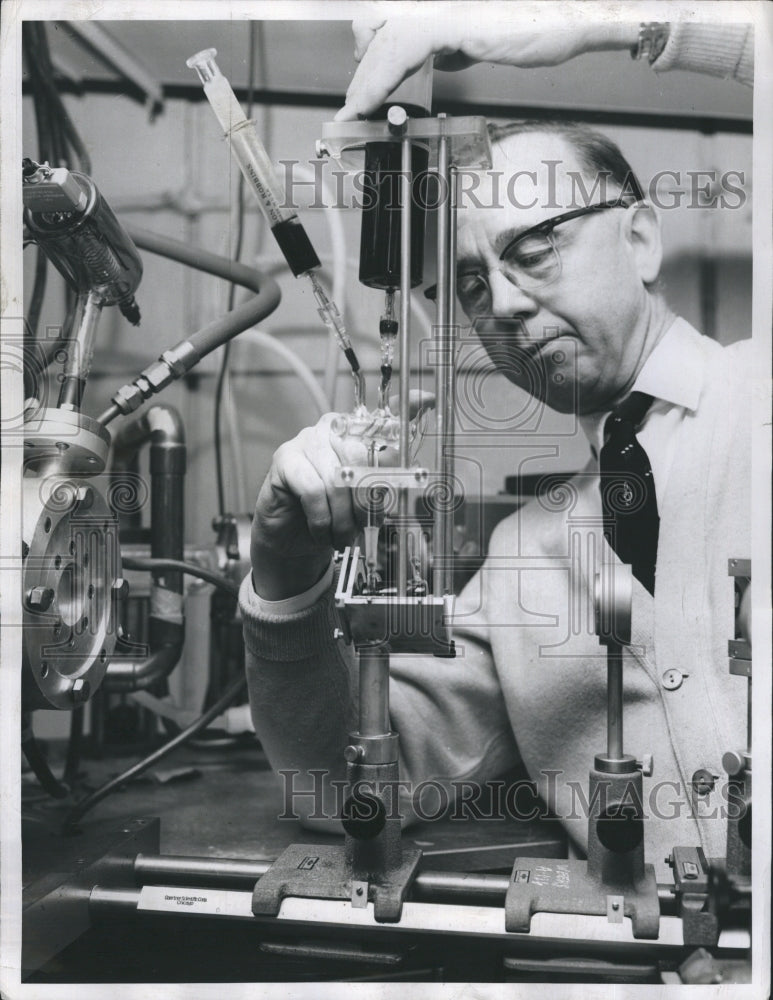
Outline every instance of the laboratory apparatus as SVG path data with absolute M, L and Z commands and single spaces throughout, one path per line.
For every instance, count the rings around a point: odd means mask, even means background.
M 31 975 L 89 928 L 144 924 L 189 932 L 197 921 L 226 938 L 241 927 L 267 952 L 299 960 L 371 961 L 379 969 L 411 963 L 416 947 L 433 956 L 454 946 L 479 950 L 478 959 L 516 972 L 625 981 L 673 976 L 701 948 L 710 948 L 709 963 L 748 959 L 751 870 L 751 750 L 731 748 L 724 758 L 738 808 L 728 820 L 727 858 L 706 858 L 696 845 L 675 845 L 670 856 L 674 884 L 658 884 L 644 849 L 644 817 L 621 792 L 641 794 L 654 765 L 624 752 L 622 651 L 631 641 L 631 576 L 628 567 L 604 565 L 597 580 L 594 612 L 607 666 L 607 747 L 589 761 L 588 861 L 508 853 L 506 874 L 435 867 L 401 832 L 399 738 L 389 718 L 389 678 L 395 656 L 420 653 L 436 656 L 437 685 L 456 650 L 451 629 L 454 610 L 454 515 L 458 487 L 454 466 L 456 333 L 455 250 L 459 170 L 491 167 L 487 122 L 481 117 L 430 116 L 430 99 L 391 101 L 372 121 L 325 123 L 316 151 L 347 166 L 360 154 L 372 202 L 363 210 L 358 279 L 378 299 L 379 381 L 368 399 L 364 376 L 341 313 L 322 285 L 316 253 L 296 212 L 289 208 L 254 121 L 248 120 L 215 59 L 214 48 L 189 58 L 236 160 L 293 275 L 309 283 L 321 318 L 347 357 L 354 379 L 353 404 L 329 423 L 332 436 L 357 439 L 365 459 L 336 469 L 336 483 L 362 510 L 362 540 L 337 555 L 335 638 L 358 656 L 359 689 L 356 719 L 342 752 L 347 784 L 341 813 L 344 841 L 292 843 L 275 860 L 161 855 L 159 823 L 151 819 L 123 820 L 104 849 L 80 860 L 76 871 L 35 883 L 26 898 L 22 963 Z M 45 355 L 30 386 L 25 430 L 23 703 L 25 714 L 39 708 L 78 709 L 103 689 L 149 693 L 175 669 L 186 633 L 183 575 L 196 576 L 220 589 L 230 603 L 215 616 L 224 651 L 233 640 L 238 584 L 249 572 L 249 518 L 227 514 L 217 519 L 214 564 L 188 559 L 182 533 L 186 454 L 185 428 L 175 408 L 156 403 L 112 434 L 109 426 L 189 371 L 207 354 L 276 309 L 281 296 L 274 280 L 238 263 L 118 222 L 89 176 L 25 159 L 23 181 L 27 237 L 41 247 L 81 301 L 74 335 L 56 346 L 69 353 L 57 405 L 45 404 L 44 375 L 54 356 Z M 114 393 L 110 407 L 96 419 L 83 412 L 100 310 L 115 304 L 132 323 L 140 319 L 134 296 L 142 274 L 141 249 L 248 287 L 252 299 L 180 341 Z M 428 180 L 447 196 L 436 198 L 436 312 L 431 353 L 434 367 L 434 455 L 420 453 L 421 425 L 411 407 L 412 291 L 423 279 Z M 204 713 L 156 753 L 74 804 L 65 827 L 73 835 L 93 805 L 223 713 L 244 687 L 244 677 L 230 676 Z M 137 511 L 122 509 L 117 490 L 129 482 L 145 447 L 151 464 L 150 555 L 124 542 Z M 729 670 L 751 681 L 749 562 L 731 560 L 738 612 Z M 151 573 L 147 643 L 135 643 L 125 629 L 129 570 Z M 26 725 L 25 750 L 42 783 L 56 795 L 69 794 L 41 760 Z M 602 784 L 613 789 L 602 807 L 594 791 Z
M 211 48 L 198 53 L 187 60 L 187 65 L 196 70 L 207 97 L 226 137 L 233 157 L 255 196 L 258 204 L 282 253 L 295 276 L 308 278 L 322 321 L 334 335 L 351 368 L 355 385 L 355 406 L 364 403 L 364 381 L 358 360 L 339 309 L 326 293 L 317 274 L 320 262 L 296 211 L 287 207 L 285 196 L 269 157 L 257 133 L 256 123 L 247 119 L 229 83 L 220 71 L 215 60 L 217 49 Z

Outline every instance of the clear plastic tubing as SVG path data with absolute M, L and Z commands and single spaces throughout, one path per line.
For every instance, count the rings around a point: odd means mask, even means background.
M 284 192 L 266 150 L 257 133 L 255 122 L 247 119 L 228 81 L 221 73 L 215 59 L 217 51 L 211 47 L 198 53 L 186 60 L 186 65 L 197 72 L 205 93 L 228 141 L 232 155 L 253 192 L 275 238 L 294 275 L 308 277 L 321 319 L 334 334 L 350 365 L 355 379 L 356 405 L 364 404 L 364 382 L 358 361 L 337 306 L 327 295 L 314 271 L 322 265 L 295 211 L 285 205 Z

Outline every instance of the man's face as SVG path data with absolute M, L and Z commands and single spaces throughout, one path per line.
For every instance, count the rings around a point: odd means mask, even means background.
M 582 190 L 569 172 L 579 175 L 589 193 L 596 179 L 588 176 L 571 145 L 558 135 L 528 133 L 509 137 L 493 147 L 493 170 L 503 172 L 498 182 L 484 174 L 476 193 L 478 207 L 465 197 L 458 215 L 457 268 L 460 281 L 472 272 L 485 275 L 491 295 L 490 320 L 476 319 L 475 327 L 493 362 L 510 380 L 560 412 L 589 413 L 604 409 L 631 384 L 641 362 L 647 326 L 648 298 L 627 216 L 636 209 L 615 208 L 573 219 L 557 227 L 551 234 L 562 264 L 559 277 L 545 285 L 524 292 L 502 273 L 499 257 L 503 249 L 522 231 L 562 213 L 584 206 Z M 620 193 L 610 182 L 586 200 L 591 204 L 614 199 Z

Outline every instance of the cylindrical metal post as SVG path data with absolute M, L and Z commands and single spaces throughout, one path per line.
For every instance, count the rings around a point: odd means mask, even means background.
M 74 342 L 70 344 L 64 369 L 64 376 L 57 405 L 74 407 L 79 410 L 91 365 L 95 344 L 98 324 L 103 304 L 102 293 L 92 290 L 79 305 L 78 327 Z
M 457 186 L 457 169 L 449 165 L 448 178 L 449 221 L 448 248 L 449 265 L 447 299 L 447 356 L 445 362 L 446 385 L 445 390 L 445 439 L 443 469 L 444 479 L 450 492 L 447 507 L 444 512 L 446 521 L 444 559 L 443 590 L 447 595 L 454 592 L 453 569 L 454 511 L 453 492 L 454 488 L 455 400 L 456 317 L 456 266 Z
M 447 382 L 445 368 L 448 362 L 447 340 L 448 334 L 448 281 L 449 249 L 448 172 L 449 162 L 447 137 L 441 134 L 438 141 L 438 165 L 437 258 L 436 323 L 434 329 L 435 357 L 436 432 L 435 451 L 435 466 L 444 483 L 448 482 L 443 475 L 445 463 L 446 423 L 447 414 L 446 397 Z M 443 507 L 443 493 L 438 491 L 434 494 L 436 508 L 433 515 L 433 546 L 435 554 L 433 580 L 433 589 L 435 596 L 443 596 L 445 567 L 448 553 L 448 544 L 446 535 L 447 521 Z M 439 119 L 444 120 L 446 115 L 438 115 Z
M 359 734 L 363 736 L 382 736 L 390 733 L 389 708 L 389 652 L 384 646 L 363 647 L 359 654 Z
M 621 759 L 623 755 L 623 677 L 622 648 L 619 644 L 610 642 L 607 651 L 607 693 L 608 697 L 607 718 L 607 754 L 610 759 Z
M 401 468 L 407 468 L 410 460 L 410 336 L 411 272 L 411 208 L 412 192 L 411 141 L 405 137 L 401 141 L 401 206 L 400 307 L 400 356 L 399 399 L 400 421 L 399 456 Z M 400 488 L 398 498 L 398 569 L 397 590 L 399 596 L 405 596 L 407 588 L 408 567 L 407 546 L 408 491 Z
M 750 755 L 752 752 L 752 679 L 750 675 L 747 682 L 747 751 Z

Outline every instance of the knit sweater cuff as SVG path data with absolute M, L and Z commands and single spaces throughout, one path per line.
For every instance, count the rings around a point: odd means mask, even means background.
M 323 648 L 335 645 L 333 630 L 337 627 L 332 587 L 311 607 L 289 615 L 275 615 L 263 613 L 252 586 L 251 575 L 248 574 L 241 586 L 239 599 L 246 647 L 256 658 L 281 662 L 295 662 L 319 655 Z
M 655 71 L 680 70 L 689 70 L 706 73 L 725 78 L 734 78 L 743 83 L 752 84 L 754 72 L 754 30 L 752 24 L 716 24 L 685 22 L 676 22 L 671 25 L 668 43 L 660 57 L 652 64 Z

